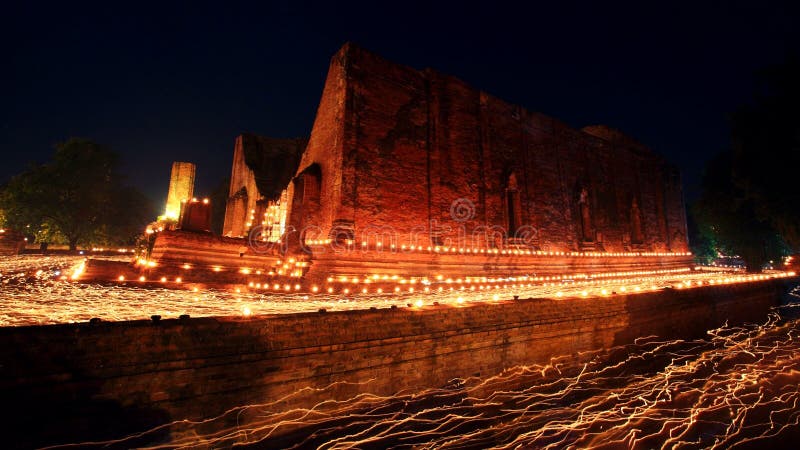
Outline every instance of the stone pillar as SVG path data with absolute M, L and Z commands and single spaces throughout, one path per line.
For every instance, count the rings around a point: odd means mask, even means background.
M 193 194 L 195 174 L 195 164 L 187 162 L 173 162 L 169 188 L 165 212 L 164 214 L 167 219 L 178 220 L 181 208 L 181 201 L 188 201 L 193 198 Z

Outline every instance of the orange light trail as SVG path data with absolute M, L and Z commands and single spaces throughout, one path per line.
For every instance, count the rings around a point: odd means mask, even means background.
M 254 284 L 232 289 L 214 289 L 178 277 L 162 281 L 155 277 L 148 285 L 138 277 L 117 279 L 111 283 L 97 284 L 69 281 L 83 270 L 83 258 L 61 257 L 19 256 L 0 262 L 0 281 L 2 285 L 3 307 L 0 311 L 0 326 L 11 326 L 83 322 L 95 317 L 110 321 L 147 319 L 152 315 L 159 315 L 163 318 L 176 318 L 186 313 L 192 317 L 225 316 L 254 317 L 263 315 L 286 314 L 303 312 L 356 310 L 374 308 L 407 307 L 417 309 L 436 307 L 465 307 L 472 303 L 509 301 L 513 298 L 550 298 L 567 301 L 571 298 L 602 298 L 614 295 L 643 293 L 663 289 L 688 289 L 702 286 L 762 281 L 771 278 L 789 276 L 792 272 L 778 272 L 756 275 L 730 271 L 681 269 L 651 273 L 629 272 L 610 277 L 605 274 L 573 279 L 552 279 L 548 277 L 525 277 L 479 280 L 433 278 L 420 280 L 388 277 L 389 286 L 375 287 L 363 282 L 357 289 L 351 278 L 342 281 L 333 279 L 326 284 L 302 291 L 299 284 Z
M 321 389 L 306 388 L 270 403 L 240 406 L 204 422 L 179 421 L 168 423 L 147 432 L 118 440 L 91 444 L 98 447 L 162 438 L 168 430 L 173 440 L 152 445 L 148 448 L 218 447 L 257 443 L 264 448 L 310 448 L 333 449 L 358 448 L 575 448 L 788 448 L 800 429 L 800 304 L 781 307 L 763 324 L 740 327 L 723 327 L 709 331 L 706 339 L 692 340 L 663 340 L 653 337 L 639 338 L 635 343 L 602 351 L 583 353 L 579 359 L 558 356 L 545 365 L 517 366 L 493 377 L 454 379 L 447 387 L 382 396 L 363 393 L 344 401 L 324 401 L 313 407 L 279 412 L 278 406 L 293 397 L 323 397 L 346 383 L 337 383 Z M 360 392 L 369 392 L 373 379 L 358 386 Z

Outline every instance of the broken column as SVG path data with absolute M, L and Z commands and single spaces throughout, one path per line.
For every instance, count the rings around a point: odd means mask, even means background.
M 164 217 L 169 220 L 178 220 L 181 210 L 181 202 L 185 202 L 190 201 L 193 197 L 194 192 L 195 164 L 187 162 L 173 162 L 168 195 Z

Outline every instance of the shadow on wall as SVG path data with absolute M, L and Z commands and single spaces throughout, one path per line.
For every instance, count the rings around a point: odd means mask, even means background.
M 99 381 L 85 376 L 71 368 L 65 368 L 63 373 L 69 373 L 70 382 L 61 396 L 52 395 L 60 381 L 48 376 L 39 383 L 23 389 L 4 389 L 5 424 L 8 431 L 2 434 L 3 448 L 39 448 L 45 446 L 115 439 L 152 428 L 169 422 L 171 418 L 165 410 L 122 406 L 119 402 L 99 396 Z M 129 448 L 166 440 L 169 436 L 169 429 L 149 433 L 140 439 L 128 440 L 118 448 Z M 36 365 L 38 361 L 29 357 L 29 365 Z M 53 399 L 58 397 L 65 400 L 53 404 Z M 112 445 L 102 448 L 116 448 Z
M 797 280 L 787 280 L 783 282 L 767 283 L 757 288 L 750 288 L 743 286 L 729 285 L 705 289 L 706 295 L 710 301 L 698 301 L 688 290 L 664 289 L 660 296 L 658 308 L 664 311 L 670 311 L 668 315 L 654 313 L 652 303 L 642 301 L 642 296 L 629 296 L 625 303 L 625 309 L 629 322 L 627 326 L 615 334 L 614 345 L 622 345 L 633 342 L 637 338 L 647 336 L 657 336 L 668 339 L 691 339 L 704 337 L 707 331 L 725 325 L 737 325 L 764 320 L 769 309 L 782 303 L 782 298 L 797 285 Z

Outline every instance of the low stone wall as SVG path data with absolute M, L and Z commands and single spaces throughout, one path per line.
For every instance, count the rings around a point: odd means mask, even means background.
M 759 321 L 794 279 L 762 282 L 585 299 L 529 299 L 497 303 L 302 314 L 250 318 L 208 318 L 24 327 L 0 329 L 0 388 L 9 414 L 7 439 L 23 447 L 76 440 L 110 438 L 176 419 L 211 417 L 235 406 L 275 401 L 304 387 L 324 387 L 336 381 L 369 382 L 368 391 L 379 394 L 444 385 L 452 378 L 494 374 L 515 365 L 547 362 L 555 355 L 565 355 L 627 343 L 640 336 L 695 337 L 724 322 Z M 311 390 L 273 407 L 278 409 L 314 405 L 319 401 L 352 396 L 362 388 L 351 383 L 321 393 Z

